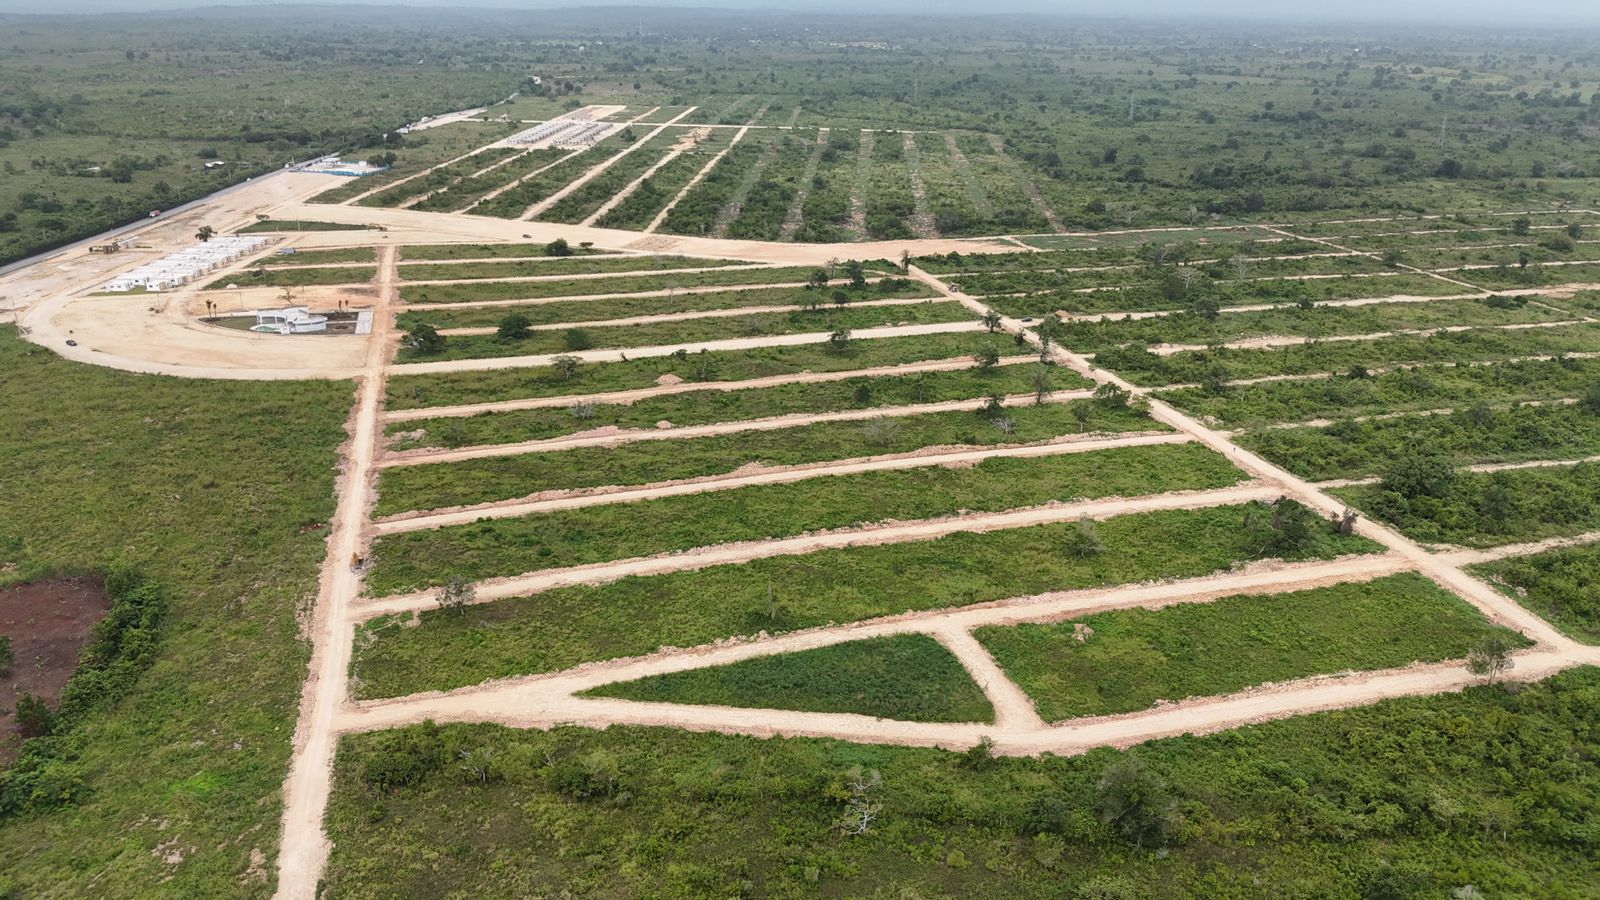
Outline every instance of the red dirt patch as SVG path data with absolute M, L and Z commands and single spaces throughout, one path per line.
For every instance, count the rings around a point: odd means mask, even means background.
M 111 608 L 101 578 L 59 578 L 0 589 L 0 634 L 10 637 L 15 660 L 10 671 L 0 677 L 0 766 L 8 765 L 17 755 L 20 738 L 13 713 L 16 699 L 24 691 L 40 697 L 53 707 L 76 666 L 82 648 L 87 644 L 94 626 Z

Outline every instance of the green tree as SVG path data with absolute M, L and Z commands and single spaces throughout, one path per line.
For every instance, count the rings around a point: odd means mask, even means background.
M 545 255 L 553 257 L 567 257 L 573 255 L 573 251 L 569 243 L 563 238 L 557 238 L 545 246 Z
M 1512 234 L 1518 236 L 1528 236 L 1531 232 L 1531 222 L 1529 218 L 1525 217 L 1520 217 L 1512 221 L 1510 228 Z
M 531 335 L 531 321 L 526 315 L 519 313 L 510 313 L 500 320 L 497 328 L 496 337 L 498 341 L 507 343 L 525 339 Z
M 1456 471 L 1453 459 L 1441 452 L 1409 445 L 1395 457 L 1381 481 L 1381 489 L 1398 494 L 1408 499 L 1425 496 L 1439 498 L 1448 495 L 1456 480 Z
M 828 349 L 833 352 L 840 353 L 844 352 L 850 348 L 851 344 L 851 332 L 847 329 L 838 329 L 831 333 L 828 339 L 827 344 Z
M 995 333 L 1001 328 L 1002 322 L 1002 317 L 999 313 L 992 309 L 987 309 L 982 317 L 981 321 L 989 333 Z
M 1503 634 L 1496 633 L 1489 636 L 1470 651 L 1467 662 L 1467 668 L 1473 675 L 1484 678 L 1491 685 L 1503 674 L 1513 668 L 1514 662 L 1511 656 L 1514 647 Z
M 976 368 L 983 372 L 994 368 L 1000 362 L 1000 355 L 998 351 L 992 347 L 986 347 L 977 352 L 973 357 L 976 363 Z
M 581 328 L 572 328 L 564 331 L 562 337 L 564 349 L 570 352 L 579 352 L 593 348 L 593 340 L 589 332 Z
M 1094 807 L 1101 821 L 1115 829 L 1122 837 L 1139 847 L 1150 848 L 1163 846 L 1170 838 L 1175 821 L 1174 804 L 1164 780 L 1135 756 L 1126 756 L 1105 768 L 1096 788 Z
M 812 290 L 819 290 L 827 287 L 830 279 L 827 271 L 821 267 L 812 272 L 807 281 L 806 288 Z
M 452 611 L 459 615 L 464 614 L 466 606 L 470 605 L 476 598 L 476 590 L 474 584 L 459 576 L 454 576 L 437 590 L 436 600 L 440 609 Z
M 410 329 L 403 341 L 403 346 L 417 354 L 426 355 L 432 355 L 442 352 L 446 345 L 446 338 L 438 332 L 434 326 L 426 323 L 421 323 Z
M 1099 534 L 1097 525 L 1093 519 L 1086 516 L 1077 520 L 1065 533 L 1062 546 L 1065 554 L 1071 558 L 1080 560 L 1099 555 L 1104 551 L 1104 544 Z
M 208 242 L 216 233 L 214 227 L 207 225 L 203 225 L 198 230 L 195 236 L 197 240 L 203 243 Z

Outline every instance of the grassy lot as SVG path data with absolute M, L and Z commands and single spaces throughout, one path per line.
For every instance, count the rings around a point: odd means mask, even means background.
M 558 354 L 603 348 L 655 347 L 775 335 L 816 334 L 825 337 L 840 330 L 851 331 L 888 326 L 975 322 L 970 311 L 956 301 L 932 299 L 911 304 L 886 306 L 826 307 L 814 310 L 798 309 L 785 313 L 753 313 L 740 317 L 723 316 L 616 325 L 588 325 L 578 328 L 532 330 L 520 339 L 503 340 L 497 335 L 448 335 L 445 347 L 437 353 L 422 353 L 409 349 L 400 349 L 395 361 L 404 362 Z
M 1396 459 L 1417 446 L 1445 454 L 1460 465 L 1552 459 L 1573 459 L 1600 454 L 1600 411 L 1577 405 L 1520 407 L 1496 410 L 1485 406 L 1469 407 L 1447 415 L 1413 416 L 1357 422 L 1345 421 L 1323 428 L 1274 429 L 1246 434 L 1238 442 L 1301 476 L 1314 480 L 1382 475 Z
M 807 651 L 752 659 L 724 666 L 651 677 L 592 689 L 584 695 L 644 701 L 860 714 L 891 719 L 930 722 L 991 722 L 994 709 L 955 657 L 937 641 L 925 635 L 908 634 L 844 643 Z
M 1379 669 L 1463 657 L 1489 635 L 1499 633 L 1519 646 L 1530 643 L 1515 633 L 1489 624 L 1475 609 L 1419 574 L 1402 574 L 1371 581 L 1282 594 L 1231 597 L 1204 604 L 1179 604 L 1156 610 L 1131 609 L 1078 616 L 1069 622 L 981 628 L 975 634 L 1012 678 L 1031 696 L 1046 721 L 1137 711 L 1163 701 L 1226 694 L 1258 684 L 1350 670 Z M 1084 641 L 1074 633 L 1078 625 L 1093 630 Z
M 454 284 L 411 284 L 401 288 L 401 301 L 409 303 L 454 303 L 497 300 L 534 299 L 545 297 L 639 293 L 711 286 L 798 284 L 805 282 L 815 269 L 810 267 L 765 267 L 756 269 L 656 274 L 644 272 L 611 278 L 522 282 L 493 282 Z
M 1058 366 L 1029 363 L 894 376 L 857 377 L 831 382 L 800 382 L 775 387 L 730 391 L 699 390 L 641 400 L 631 404 L 588 404 L 571 407 L 483 413 L 468 417 L 453 417 L 394 422 L 387 427 L 391 448 L 452 447 L 545 439 L 597 427 L 652 428 L 663 420 L 681 426 L 756 419 L 789 414 L 818 413 L 1030 393 L 1034 392 L 1041 376 L 1052 391 L 1080 390 L 1092 386 L 1089 380 Z
M 1088 432 L 1165 430 L 1139 411 L 1110 408 L 1089 399 L 1064 403 L 1008 408 L 995 416 L 979 410 L 940 412 L 863 422 L 823 422 L 767 431 L 751 431 L 705 437 L 642 441 L 611 447 L 589 447 L 384 469 L 379 481 L 378 515 L 473 504 L 525 496 L 536 491 L 639 484 L 723 475 L 748 465 L 786 466 L 911 452 L 926 447 L 989 447 L 1044 442 L 1061 435 Z
M 275 251 L 255 260 L 252 265 L 264 265 L 277 268 L 344 263 L 375 263 L 376 247 L 352 247 L 348 248 L 297 250 L 290 254 L 280 254 Z
M 535 276 L 582 275 L 616 272 L 642 272 L 749 265 L 747 261 L 655 255 L 593 255 L 520 259 L 491 262 L 409 262 L 398 267 L 401 278 L 413 281 L 474 279 L 494 279 Z M 408 256 L 413 248 L 406 248 Z
M 1266 884 L 1279 896 L 1374 896 L 1396 884 L 1418 896 L 1445 896 L 1468 882 L 1488 896 L 1583 896 L 1600 890 L 1589 846 L 1573 839 L 1600 810 L 1600 785 L 1593 767 L 1574 762 L 1600 754 L 1591 712 L 1600 699 L 1600 672 L 1583 668 L 1513 691 L 1490 687 L 1288 719 L 1205 737 L 1186 736 L 1084 755 L 1001 758 L 975 764 L 959 753 L 811 739 L 766 739 L 638 728 L 527 730 L 485 725 L 425 726 L 346 738 L 338 758 L 328 824 L 334 847 L 325 897 L 437 896 L 455 889 L 490 897 L 552 892 L 724 896 L 754 885 L 766 896 L 1158 897 L 1259 895 Z M 856 839 L 839 833 L 852 777 L 875 772 L 882 783 L 867 799 L 882 806 L 871 834 Z M 1114 824 L 1116 784 L 1148 786 L 1128 831 Z M 1532 789 L 1554 795 L 1537 817 L 1514 812 Z M 488 778 L 477 782 L 458 765 L 463 758 L 491 761 Z M 1127 838 L 1140 825 L 1148 826 L 1144 849 Z
M 1536 613 L 1576 640 L 1590 644 L 1600 644 L 1600 546 L 1588 545 L 1548 551 L 1537 555 L 1511 558 L 1473 567 L 1473 571 L 1500 587 L 1509 596 Z
M 156 661 L 120 703 L 61 738 L 63 761 L 48 772 L 51 783 L 75 793 L 80 803 L 0 824 L 0 883 L 19 896 L 267 896 L 277 847 L 280 797 L 308 654 L 297 617 L 314 598 L 333 502 L 336 450 L 352 398 L 351 385 L 337 382 L 214 382 L 130 374 L 70 363 L 0 330 L 0 482 L 0 579 L 13 583 L 57 572 L 88 573 L 128 566 L 161 586 L 169 606 Z M 182 865 L 162 861 L 175 839 L 183 849 Z M 265 855 L 260 878 L 249 875 L 253 850 Z
M 405 245 L 400 248 L 400 257 L 403 262 L 425 261 L 473 260 L 511 258 L 546 257 L 552 262 L 597 256 L 612 256 L 611 252 L 579 247 L 569 247 L 570 257 L 551 257 L 549 244 L 494 243 L 490 244 L 468 244 Z
M 843 294 L 847 303 L 864 300 L 900 298 L 931 298 L 935 294 L 923 284 L 901 279 L 886 279 L 858 288 L 842 285 L 822 291 L 799 287 L 753 288 L 740 290 L 691 293 L 644 298 L 627 296 L 609 299 L 548 300 L 525 304 L 485 307 L 461 307 L 439 306 L 414 308 L 401 313 L 397 319 L 397 326 L 405 331 L 425 321 L 437 328 L 495 327 L 510 314 L 523 315 L 534 325 L 598 320 L 646 315 L 723 310 L 743 307 L 806 306 L 838 308 L 837 294 Z
M 220 290 L 231 286 L 244 287 L 291 287 L 321 285 L 361 284 L 372 281 L 376 276 L 376 266 L 341 266 L 321 268 L 275 268 L 238 271 L 213 281 L 205 286 L 205 290 Z
M 1235 282 L 1216 286 L 1208 291 L 1196 291 L 1193 296 L 1169 297 L 1159 286 L 1147 285 L 1068 293 L 1047 292 L 1024 296 L 998 296 L 985 300 L 989 305 L 1009 316 L 1043 316 L 1059 311 L 1077 314 L 1092 314 L 1193 309 L 1197 300 L 1215 302 L 1221 309 L 1268 303 L 1292 306 L 1305 302 L 1401 296 L 1448 296 L 1472 292 L 1465 288 L 1424 275 L 1402 274 L 1369 277 L 1308 280 L 1274 280 Z
M 458 687 L 497 677 L 560 670 L 583 662 L 650 653 L 662 646 L 693 646 L 734 635 L 787 631 L 902 612 L 960 606 L 1046 592 L 1169 578 L 1193 577 L 1227 569 L 1262 552 L 1261 534 L 1241 524 L 1263 518 L 1260 504 L 1126 515 L 1097 523 L 1103 552 L 1079 557 L 1064 550 L 1076 523 L 1010 529 L 986 534 L 959 533 L 936 540 L 843 549 L 542 592 L 534 596 L 468 607 L 464 612 L 428 611 L 413 625 L 406 616 L 378 619 L 363 628 L 352 670 L 361 696 L 376 697 Z M 1325 558 L 1377 548 L 1367 540 L 1318 530 L 1311 545 L 1293 554 L 1297 558 Z
M 610 504 L 380 537 L 374 542 L 368 591 L 390 593 L 427 588 L 460 576 L 472 580 L 684 550 L 716 544 L 783 537 L 885 521 L 911 521 L 968 512 L 992 512 L 1110 496 L 1141 496 L 1173 490 L 1220 488 L 1244 481 L 1244 475 L 1215 453 L 1195 444 L 1123 448 L 1034 459 L 995 458 L 965 469 L 929 467 L 820 478 L 620 504 Z
M 1507 471 L 1488 474 L 1460 473 L 1446 486 L 1430 494 L 1407 496 L 1381 485 L 1343 489 L 1332 492 L 1375 517 L 1391 523 L 1418 541 L 1480 547 L 1572 535 L 1600 528 L 1600 464 L 1575 465 Z
M 1249 427 L 1278 422 L 1293 422 L 1317 418 L 1449 408 L 1472 402 L 1507 403 L 1528 400 L 1548 400 L 1582 395 L 1588 385 L 1600 376 L 1600 360 L 1570 358 L 1562 360 L 1536 360 L 1468 366 L 1436 365 L 1391 371 L 1368 377 L 1348 377 L 1229 386 L 1219 392 L 1200 388 L 1163 391 L 1157 395 L 1199 415 L 1212 417 L 1232 427 Z
M 1059 341 L 1077 351 L 1090 352 L 1127 344 L 1208 344 L 1279 335 L 1302 335 L 1310 338 L 1383 333 L 1398 329 L 1423 329 L 1453 326 L 1479 326 L 1564 321 L 1575 317 L 1541 305 L 1526 302 L 1498 309 L 1477 298 L 1410 303 L 1390 303 L 1353 306 L 1286 307 L 1263 311 L 1222 313 L 1213 320 L 1190 312 L 1142 319 L 1116 319 L 1093 322 L 1070 321 L 1064 324 Z
M 315 221 L 289 220 L 275 220 L 269 219 L 258 221 L 237 230 L 239 234 L 253 233 L 331 231 L 346 231 L 367 230 L 368 226 Z
M 843 350 L 820 344 L 695 353 L 580 366 L 569 378 L 550 367 L 494 371 L 392 376 L 388 382 L 387 408 L 401 409 L 546 396 L 558 396 L 653 387 L 668 376 L 696 383 L 727 382 L 811 372 L 837 372 L 964 357 L 989 349 L 1003 354 L 1018 352 L 1010 335 L 979 333 L 951 333 L 851 341 Z
M 1219 378 L 1227 380 L 1289 374 L 1307 374 L 1403 364 L 1509 359 L 1514 357 L 1600 351 L 1600 327 L 1590 323 L 1556 327 L 1520 330 L 1485 329 L 1437 334 L 1431 337 L 1401 336 L 1367 340 L 1333 341 L 1268 349 L 1234 349 L 1228 348 L 1187 351 L 1161 356 L 1137 348 L 1104 351 L 1095 357 L 1096 364 L 1114 370 L 1135 383 L 1154 386 L 1181 383 L 1203 383 Z

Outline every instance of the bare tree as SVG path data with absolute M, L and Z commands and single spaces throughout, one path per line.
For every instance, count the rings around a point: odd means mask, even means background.
M 873 797 L 882 784 L 882 777 L 878 770 L 862 770 L 858 768 L 852 771 L 845 786 L 849 793 L 845 803 L 845 809 L 837 826 L 847 835 L 859 836 L 867 834 L 881 813 L 882 805 Z
M 464 614 L 466 606 L 472 603 L 476 596 L 476 590 L 474 585 L 459 576 L 455 576 L 439 588 L 436 597 L 439 608 L 453 611 L 459 614 Z
M 551 366 L 563 381 L 569 380 L 577 373 L 581 360 L 577 357 L 569 355 L 558 355 L 551 360 Z

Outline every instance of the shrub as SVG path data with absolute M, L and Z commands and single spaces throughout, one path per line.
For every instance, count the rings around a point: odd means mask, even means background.
M 527 316 L 520 313 L 512 313 L 501 319 L 497 327 L 496 338 L 502 342 L 512 342 L 527 338 L 531 333 L 530 329 L 531 321 Z
M 575 352 L 587 350 L 593 347 L 593 340 L 591 336 L 585 329 L 579 328 L 566 329 L 563 335 L 563 346 L 568 351 Z
M 0 635 L 0 674 L 4 674 L 9 672 L 14 662 L 14 655 L 9 636 Z
M 571 256 L 573 252 L 568 242 L 563 238 L 558 238 L 546 245 L 545 250 L 545 255 L 553 257 L 564 257 Z
M 447 339 L 442 335 L 431 325 L 422 323 L 411 329 L 403 340 L 404 347 L 418 354 L 430 355 L 444 351 Z
M 1147 768 L 1138 757 L 1128 756 L 1107 767 L 1096 789 L 1095 807 L 1101 821 L 1117 830 L 1125 839 L 1139 847 L 1160 847 L 1167 843 L 1172 834 L 1175 821 L 1174 804 L 1164 780 L 1156 773 Z
M 14 713 L 20 732 L 26 739 L 50 734 L 55 716 L 42 699 L 30 693 L 23 692 L 18 698 Z

